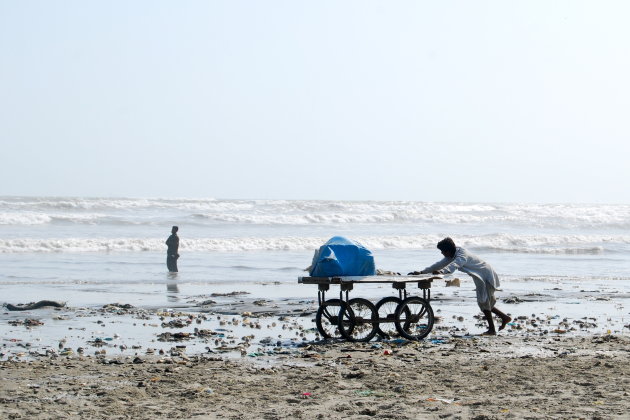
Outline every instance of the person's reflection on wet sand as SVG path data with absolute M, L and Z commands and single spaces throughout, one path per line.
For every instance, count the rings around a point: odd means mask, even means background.
M 167 300 L 170 302 L 176 302 L 180 300 L 178 296 L 179 292 L 178 285 L 176 281 L 177 277 L 177 272 L 173 272 L 168 274 L 166 285 L 167 293 Z

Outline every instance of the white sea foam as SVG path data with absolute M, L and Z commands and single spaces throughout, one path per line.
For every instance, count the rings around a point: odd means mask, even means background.
M 63 214 L 52 213 L 18 212 L 14 212 L 10 213 L 0 213 L 0 225 L 11 225 L 15 226 L 26 225 L 42 225 L 56 222 L 80 224 L 95 224 L 103 221 L 107 216 L 103 214 L 71 214 L 67 213 Z
M 495 234 L 483 236 L 462 236 L 454 238 L 457 244 L 475 250 L 486 250 L 501 252 L 544 254 L 600 254 L 606 252 L 619 252 L 616 248 L 630 245 L 630 236 L 568 235 L 551 235 L 547 236 Z M 0 253 L 101 252 L 120 252 L 165 251 L 164 238 L 146 238 L 142 239 L 124 238 L 111 239 L 105 238 L 61 238 L 59 239 L 0 239 Z M 330 238 L 324 237 L 243 237 L 241 238 L 214 238 L 182 239 L 180 245 L 181 251 L 204 252 L 277 251 L 285 250 L 290 251 L 315 250 Z M 369 249 L 433 249 L 442 236 L 432 235 L 399 236 L 361 236 L 352 238 L 361 243 Z
M 0 225 L 39 225 L 43 224 L 50 223 L 52 219 L 49 215 L 41 213 L 23 212 L 24 213 L 12 212 L 8 212 L 4 213 L 0 213 Z

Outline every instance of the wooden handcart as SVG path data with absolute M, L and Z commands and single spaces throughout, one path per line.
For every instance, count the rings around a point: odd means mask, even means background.
M 370 276 L 299 277 L 298 284 L 318 284 L 318 310 L 316 316 L 317 329 L 323 338 L 344 338 L 351 341 L 369 341 L 377 334 L 384 338 L 401 336 L 411 340 L 421 340 L 431 332 L 434 322 L 434 316 L 430 301 L 430 290 L 432 281 L 443 277 L 432 275 L 411 275 L 407 276 L 389 275 Z M 349 299 L 348 294 L 358 284 L 382 284 L 391 283 L 393 288 L 398 290 L 398 296 L 389 296 L 381 299 L 375 304 L 364 298 L 355 298 Z M 407 283 L 417 283 L 422 292 L 422 296 L 407 296 Z M 326 299 L 326 292 L 330 290 L 330 285 L 340 285 L 340 298 Z

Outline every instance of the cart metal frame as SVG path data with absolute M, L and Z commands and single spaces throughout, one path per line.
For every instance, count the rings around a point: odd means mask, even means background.
M 371 276 L 298 277 L 298 284 L 316 284 L 318 288 L 318 311 L 316 317 L 317 328 L 324 338 L 343 338 L 353 341 L 368 341 L 378 334 L 383 337 L 399 335 L 411 340 L 421 340 L 429 334 L 434 324 L 434 317 L 431 305 L 431 285 L 433 280 L 442 278 L 442 276 L 430 275 L 379 275 Z M 375 305 L 365 299 L 359 298 L 349 299 L 349 293 L 358 284 L 384 284 L 389 283 L 398 293 L 398 298 L 391 296 L 383 298 Z M 422 297 L 408 295 L 407 283 L 416 283 L 422 291 Z M 331 285 L 340 285 L 339 299 L 325 299 Z M 381 326 L 388 323 L 393 323 L 396 329 L 387 331 Z M 390 312 L 384 315 L 379 310 L 389 303 Z M 333 331 L 330 327 L 337 328 Z

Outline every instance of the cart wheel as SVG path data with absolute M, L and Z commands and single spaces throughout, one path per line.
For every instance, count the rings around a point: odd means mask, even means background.
M 406 299 L 399 305 L 396 311 L 396 319 L 395 323 L 397 331 L 404 337 L 411 340 L 420 340 L 424 338 L 431 332 L 434 322 L 434 316 L 432 308 L 429 303 L 425 299 L 413 296 Z
M 340 311 L 347 306 L 346 302 L 339 299 L 330 299 L 325 301 L 320 305 L 316 314 L 316 326 L 323 338 L 342 338 L 341 334 L 338 328 Z
M 384 338 L 394 337 L 399 335 L 398 331 L 395 326 L 396 312 L 397 307 L 402 301 L 402 299 L 392 296 L 384 298 L 377 302 L 375 306 L 378 320 L 377 327 L 377 333 Z M 406 310 L 406 318 L 409 318 L 408 307 Z
M 376 310 L 374 305 L 368 300 L 361 298 L 353 298 L 348 301 L 346 307 L 340 312 L 339 329 L 343 337 L 350 341 L 355 341 L 368 342 L 376 335 Z

